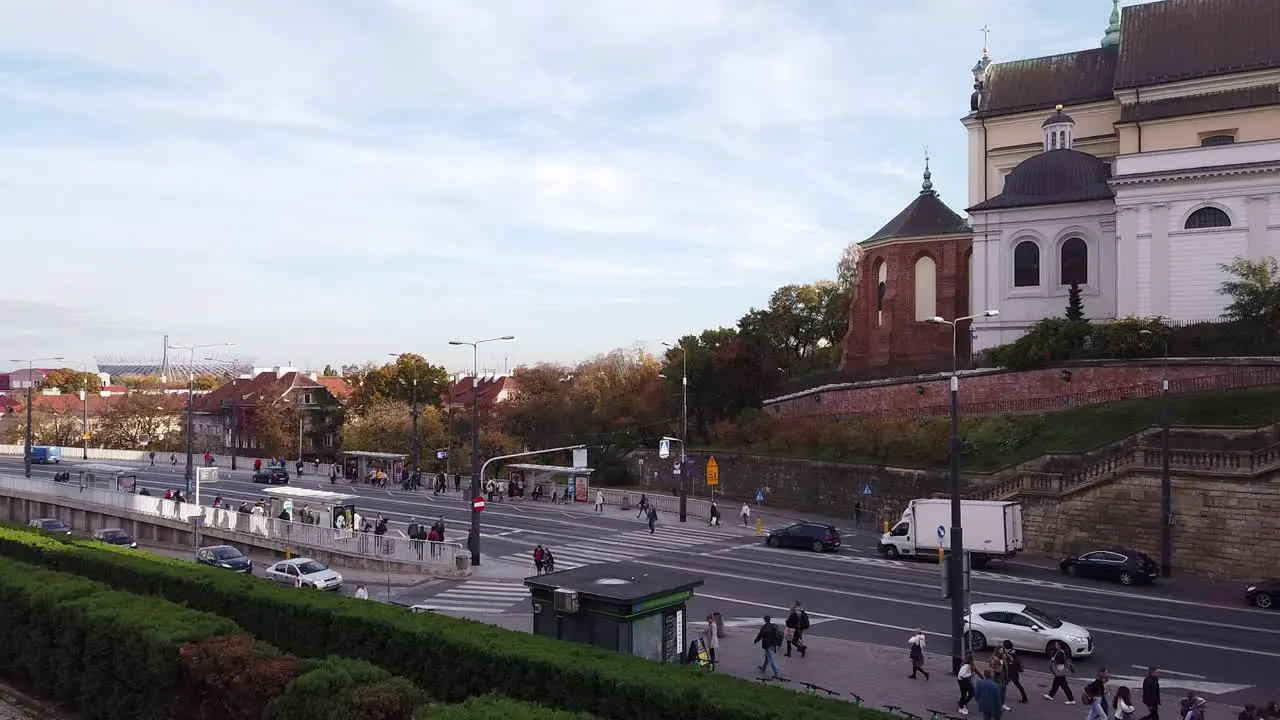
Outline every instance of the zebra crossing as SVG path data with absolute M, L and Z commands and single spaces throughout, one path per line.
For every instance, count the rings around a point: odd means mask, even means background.
M 529 589 L 519 581 L 502 582 L 498 581 L 470 580 L 443 591 L 414 606 L 414 611 L 447 611 L 483 614 L 501 614 L 517 604 L 527 601 L 529 597 Z
M 703 545 L 741 539 L 741 534 L 708 528 L 658 526 L 652 535 L 647 528 L 607 536 L 593 537 L 589 543 L 561 544 L 543 543 L 552 549 L 556 571 L 569 570 L 589 565 L 621 562 L 667 551 L 680 551 Z M 502 560 L 530 565 L 532 575 L 532 548 L 525 552 L 502 556 Z

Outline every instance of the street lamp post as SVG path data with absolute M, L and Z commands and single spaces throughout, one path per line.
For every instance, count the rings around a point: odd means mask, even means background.
M 88 364 L 68 360 L 71 364 L 81 366 L 83 369 L 80 380 L 81 388 L 79 392 L 82 403 L 82 459 L 88 460 L 89 427 L 88 424 Z
M 1170 468 L 1169 387 L 1168 370 L 1168 338 L 1159 338 L 1163 348 L 1162 359 L 1161 406 L 1160 415 L 1162 453 L 1161 457 L 1161 552 L 1160 571 L 1162 577 L 1170 577 L 1172 573 L 1172 558 L 1173 554 L 1172 539 L 1172 490 Z M 1156 338 L 1152 330 L 1139 330 L 1140 335 Z
M 10 362 L 27 365 L 26 414 L 24 457 L 25 477 L 30 478 L 31 474 L 33 437 L 33 392 L 34 382 L 33 377 L 34 363 L 48 361 L 62 361 L 64 357 L 43 357 L 37 358 L 10 360 Z
M 473 391 L 472 446 L 472 474 L 470 486 L 472 499 L 480 494 L 480 474 L 483 467 L 480 460 L 479 438 L 478 371 L 478 349 L 480 345 L 491 342 L 515 340 L 513 335 L 504 336 L 472 341 L 448 341 L 451 346 L 470 346 L 473 350 L 473 375 L 472 379 Z M 479 542 L 480 536 L 479 513 L 473 505 L 470 518 L 469 546 L 471 551 L 471 566 L 480 566 Z
M 189 351 L 190 357 L 187 405 L 186 431 L 187 439 L 185 479 L 186 489 L 186 495 L 191 495 L 194 475 L 193 401 L 194 391 L 194 362 L 196 350 L 208 348 L 230 346 L 234 343 L 212 343 L 206 344 L 184 346 L 178 345 L 169 345 L 168 349 Z
M 687 522 L 687 482 L 688 470 L 686 466 L 687 414 L 688 381 L 687 364 L 687 350 L 683 345 L 664 342 L 665 347 L 679 350 L 682 358 L 682 396 L 680 435 L 680 466 L 681 472 L 679 482 L 679 522 Z
M 951 340 L 952 369 L 950 381 L 950 410 L 949 473 L 951 500 L 950 556 L 948 560 L 948 593 L 950 598 L 953 672 L 958 671 L 963 662 L 964 652 L 964 614 L 965 610 L 963 572 L 963 540 L 960 459 L 961 451 L 959 431 L 957 344 L 957 325 L 981 317 L 993 317 L 999 315 L 999 310 L 987 310 L 980 314 L 959 317 L 949 320 L 936 316 L 930 319 L 931 323 L 948 325 L 951 329 Z
M 229 444 L 231 453 L 230 470 L 237 470 L 239 435 L 239 428 L 238 407 L 240 396 L 237 390 L 237 378 L 231 376 L 230 383 L 232 387 L 231 412 L 230 424 L 232 429 Z M 204 361 L 216 362 L 220 363 L 225 361 L 219 358 L 205 357 Z

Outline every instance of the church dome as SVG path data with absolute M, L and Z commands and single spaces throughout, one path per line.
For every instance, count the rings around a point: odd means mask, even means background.
M 1073 118 L 1062 111 L 1062 105 L 1056 107 L 1056 112 L 1048 117 L 1042 124 L 1042 128 L 1058 124 L 1074 124 Z
M 1090 154 L 1072 149 L 1059 149 L 1040 153 L 1025 160 L 1015 167 L 1005 180 L 1004 193 L 1022 196 L 1053 196 L 1073 194 L 1077 191 L 1096 186 L 1106 187 L 1110 178 L 1109 168 L 1102 160 Z

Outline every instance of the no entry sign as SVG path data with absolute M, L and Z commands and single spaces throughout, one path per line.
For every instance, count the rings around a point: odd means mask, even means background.
M 473 500 L 473 510 L 476 512 L 481 512 L 485 509 L 486 503 L 483 497 L 477 495 Z

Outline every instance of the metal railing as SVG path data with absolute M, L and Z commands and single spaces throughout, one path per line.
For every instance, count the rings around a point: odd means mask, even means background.
M 190 523 L 201 517 L 202 529 L 233 533 L 255 538 L 285 543 L 300 552 L 311 549 L 364 558 L 423 565 L 456 567 L 456 557 L 470 557 L 461 544 L 412 540 L 405 537 L 380 535 L 280 519 L 231 509 L 176 502 L 159 496 L 142 495 L 0 474 L 0 489 L 58 498 L 123 510 L 147 516 Z
M 647 500 L 658 512 L 676 514 L 679 510 L 679 496 L 670 495 L 670 491 L 656 490 L 652 492 L 643 492 L 604 488 L 590 488 L 585 504 L 590 505 L 595 503 L 597 490 L 603 494 L 605 505 L 631 510 L 638 509 L 641 496 L 645 496 Z M 710 515 L 710 500 L 687 498 L 686 505 L 686 515 L 703 519 L 708 519 Z M 558 484 L 548 484 L 547 492 L 559 492 L 562 496 L 566 487 Z M 721 508 L 722 516 L 725 508 Z

